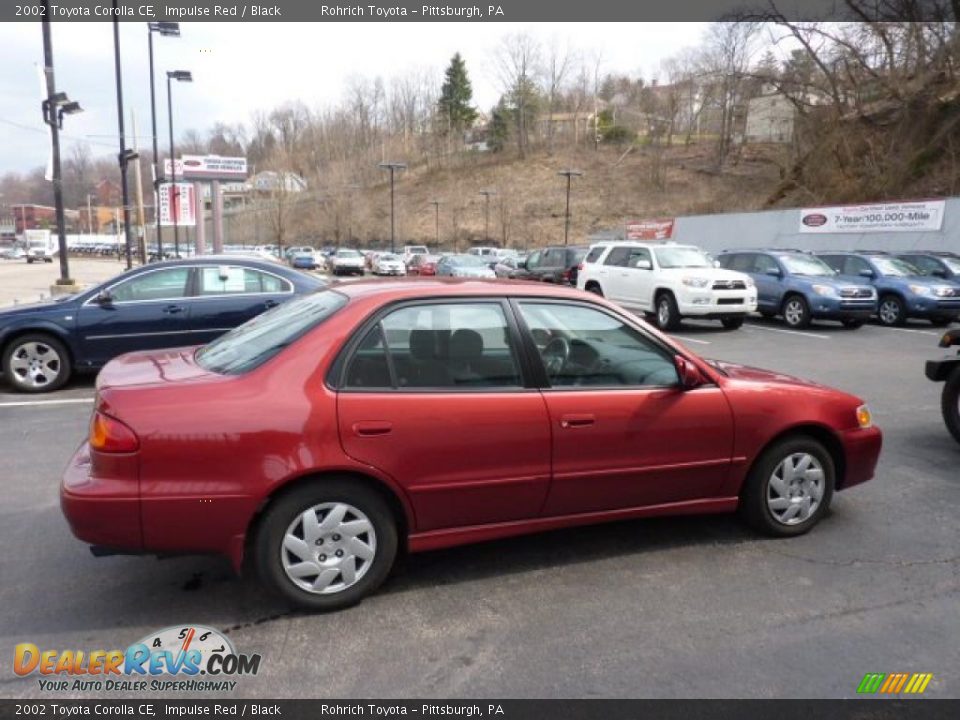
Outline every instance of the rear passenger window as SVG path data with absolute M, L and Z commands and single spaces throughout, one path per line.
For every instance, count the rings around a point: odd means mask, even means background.
M 731 256 L 721 256 L 720 260 L 721 266 L 735 271 L 748 273 L 755 272 L 752 254 L 741 253 Z
M 410 306 L 390 313 L 363 340 L 348 363 L 345 383 L 348 388 L 392 387 L 398 389 L 518 388 L 522 386 L 521 376 L 508 325 L 501 306 L 495 303 L 446 304 Z
M 278 277 L 248 268 L 229 266 L 216 267 L 210 266 L 202 268 L 199 295 L 216 295 L 270 293 L 276 293 L 291 290 L 290 284 Z
M 604 264 L 610 266 L 617 266 L 626 267 L 630 252 L 628 247 L 619 246 L 613 248 L 605 260 Z
M 594 263 L 598 260 L 605 250 L 605 246 L 599 246 L 591 248 L 585 259 L 585 263 Z
M 754 269 L 751 271 L 762 274 L 765 274 L 771 271 L 780 270 L 776 260 L 767 255 L 758 254 L 754 256 Z

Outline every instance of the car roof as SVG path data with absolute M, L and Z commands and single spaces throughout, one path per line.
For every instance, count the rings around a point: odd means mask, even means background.
M 348 283 L 338 282 L 327 287 L 349 297 L 357 299 L 379 295 L 390 295 L 397 299 L 459 296 L 463 297 L 484 296 L 502 296 L 545 297 L 563 299 L 582 299 L 588 294 L 571 287 L 565 287 L 548 283 L 507 280 L 456 278 L 432 278 L 410 277 L 391 280 L 360 280 Z

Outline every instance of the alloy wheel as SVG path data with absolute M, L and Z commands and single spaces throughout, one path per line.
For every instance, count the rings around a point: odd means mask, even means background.
M 900 304 L 896 300 L 886 299 L 879 305 L 878 313 L 880 320 L 886 325 L 892 325 L 897 323 L 901 314 Z
M 62 371 L 62 360 L 59 353 L 49 344 L 38 341 L 30 341 L 19 346 L 12 352 L 9 365 L 16 383 L 22 386 L 30 388 L 41 388 L 49 386 L 56 381 Z
M 657 314 L 658 322 L 660 327 L 667 327 L 670 321 L 670 309 L 668 300 L 665 298 L 660 301 L 658 305 Z
M 377 550 L 377 539 L 373 524 L 365 514 L 352 505 L 339 502 L 330 502 L 313 506 L 305 510 L 292 521 L 284 534 L 280 551 L 283 569 L 290 581 L 305 592 L 327 595 L 341 592 L 356 584 L 372 566 Z
M 802 303 L 796 299 L 791 299 L 786 305 L 784 309 L 784 318 L 789 325 L 794 326 L 801 324 L 804 316 L 804 309 Z
M 777 465 L 769 479 L 767 491 L 767 506 L 775 521 L 785 525 L 798 525 L 809 519 L 817 510 L 823 497 L 825 488 L 825 480 L 823 468 L 819 460 L 812 454 L 801 452 L 790 454 Z

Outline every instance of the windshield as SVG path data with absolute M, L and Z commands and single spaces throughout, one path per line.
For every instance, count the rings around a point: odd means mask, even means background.
M 907 262 L 898 258 L 886 257 L 874 257 L 872 260 L 879 273 L 884 276 L 902 277 L 923 275 L 919 269 Z
M 323 290 L 294 299 L 260 315 L 223 335 L 196 352 L 196 360 L 201 367 L 212 372 L 224 374 L 237 374 L 254 369 L 271 358 L 308 331 L 325 320 L 346 304 L 347 298 L 339 293 L 329 290 Z
M 409 246 L 405 248 L 406 254 L 428 254 L 428 249 L 424 246 Z
M 397 261 L 399 260 L 398 256 L 391 254 L 387 253 L 380 256 L 379 259 L 381 261 Z
M 476 256 L 468 255 L 456 255 L 448 258 L 448 262 L 451 264 L 463 267 L 483 267 L 487 266 L 487 262 Z
M 360 251 L 349 249 L 342 249 L 337 251 L 337 257 L 342 258 L 354 258 L 361 257 Z
M 939 259 L 949 268 L 951 272 L 956 273 L 960 273 L 960 258 L 956 258 L 947 256 L 941 256 Z
M 655 253 L 659 266 L 664 269 L 679 268 L 709 268 L 714 266 L 708 256 L 698 248 L 686 247 L 666 247 L 656 249 Z
M 777 257 L 786 268 L 788 272 L 795 275 L 814 276 L 833 276 L 836 274 L 831 267 L 818 258 L 811 256 L 796 254 L 798 255 L 781 255 Z

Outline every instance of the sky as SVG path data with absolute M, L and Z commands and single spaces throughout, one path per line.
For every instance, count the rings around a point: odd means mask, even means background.
M 388 78 L 410 71 L 433 71 L 440 77 L 454 51 L 463 54 L 473 84 L 475 104 L 486 111 L 498 100 L 500 89 L 492 61 L 493 52 L 505 36 L 524 31 L 546 44 L 556 42 L 585 52 L 601 54 L 601 72 L 618 71 L 650 79 L 658 74 L 660 62 L 686 47 L 697 45 L 705 28 L 704 23 L 540 23 L 533 25 L 502 23 L 182 23 L 180 38 L 154 37 L 157 89 L 158 133 L 162 149 L 167 146 L 166 70 L 191 70 L 195 82 L 173 84 L 175 134 L 191 128 L 204 132 L 217 122 L 249 124 L 251 114 L 297 99 L 315 110 L 341 101 L 350 77 Z M 88 142 L 94 157 L 118 153 L 116 91 L 111 23 L 60 23 L 52 24 L 56 88 L 81 104 L 85 112 L 65 118 L 62 140 L 64 158 L 76 143 Z M 50 143 L 40 114 L 41 88 L 38 69 L 43 59 L 41 24 L 0 22 L 0 173 L 27 171 L 46 164 Z M 147 24 L 122 21 L 120 31 L 126 134 L 131 137 L 130 110 L 135 113 L 140 147 L 151 145 Z

